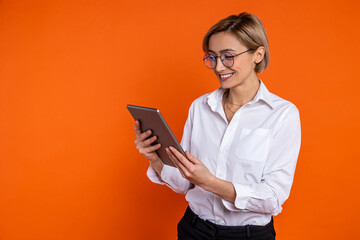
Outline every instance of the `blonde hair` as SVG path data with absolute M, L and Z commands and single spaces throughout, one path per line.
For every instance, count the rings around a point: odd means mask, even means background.
M 228 32 L 234 34 L 239 40 L 239 41 L 249 49 L 256 50 L 262 46 L 265 48 L 265 52 L 264 57 L 262 61 L 256 64 L 255 71 L 259 73 L 266 69 L 268 65 L 269 61 L 269 49 L 267 36 L 263 25 L 259 19 L 255 15 L 244 12 L 237 15 L 232 15 L 228 17 L 221 20 L 210 28 L 203 38 L 203 51 L 206 52 L 209 50 L 209 40 L 212 35 L 216 33 L 223 32 Z

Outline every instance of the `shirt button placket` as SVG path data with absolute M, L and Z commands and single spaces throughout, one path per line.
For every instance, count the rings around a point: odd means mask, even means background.
M 220 150 L 217 161 L 216 172 L 216 177 L 217 177 L 221 179 L 226 180 L 227 174 L 226 175 L 227 168 L 226 170 L 229 149 L 235 132 L 233 128 L 234 122 L 228 126 L 228 127 L 224 135 L 222 142 L 220 146 Z M 215 219 L 216 223 L 221 225 L 225 224 L 223 217 L 224 207 L 222 203 L 222 199 L 220 197 L 216 196 L 215 195 L 214 207 L 214 211 Z
M 225 179 L 226 177 L 226 168 L 227 152 L 226 148 L 221 148 L 218 158 L 216 169 L 216 176 L 221 179 Z M 215 195 L 214 208 L 214 210 L 215 220 L 217 224 L 222 225 L 226 223 L 223 220 L 223 206 L 221 201 L 222 201 L 220 197 Z M 229 144 L 225 144 L 222 146 L 226 146 Z M 225 136 L 224 139 L 225 141 Z

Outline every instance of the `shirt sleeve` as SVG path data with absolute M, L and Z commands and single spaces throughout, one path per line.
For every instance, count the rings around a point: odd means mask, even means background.
M 168 165 L 164 165 L 164 166 L 161 173 L 161 177 L 159 177 L 155 170 L 150 166 L 149 167 L 147 171 L 147 175 L 150 180 L 155 183 L 163 185 L 165 184 L 175 192 L 182 194 L 184 194 L 187 192 L 191 185 L 191 183 L 187 180 L 181 176 L 181 174 L 177 168 Z
M 160 178 L 155 170 L 150 166 L 147 171 L 147 175 L 150 180 L 155 183 L 164 185 L 165 184 L 174 191 L 178 193 L 185 194 L 192 186 L 191 182 L 184 178 L 182 176 L 180 172 L 177 168 L 165 164 L 162 170 Z M 184 150 L 190 151 L 190 145 L 192 126 L 192 112 L 193 104 L 190 108 L 188 117 L 185 124 L 181 145 Z
M 249 211 L 276 215 L 282 211 L 282 205 L 289 196 L 291 187 L 293 182 L 294 174 L 301 143 L 301 130 L 299 113 L 296 107 L 293 107 L 291 113 L 279 124 L 280 126 L 273 137 L 272 144 L 264 169 L 262 178 L 260 183 L 254 184 L 247 184 L 233 183 L 236 193 L 236 198 L 234 204 L 223 199 L 222 201 L 225 207 L 231 211 Z

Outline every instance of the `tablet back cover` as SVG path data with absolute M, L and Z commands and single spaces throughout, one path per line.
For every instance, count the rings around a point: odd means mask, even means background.
M 153 145 L 159 143 L 161 144 L 161 148 L 156 151 L 159 156 L 165 165 L 166 164 L 175 167 L 174 164 L 166 152 L 165 148 L 172 146 L 174 147 L 185 156 L 185 154 L 179 143 L 170 129 L 165 120 L 162 116 L 159 110 L 156 109 L 132 105 L 127 105 L 127 108 L 135 120 L 139 120 L 141 132 L 144 132 L 150 129 L 152 132 L 152 136 L 157 136 L 157 139 Z

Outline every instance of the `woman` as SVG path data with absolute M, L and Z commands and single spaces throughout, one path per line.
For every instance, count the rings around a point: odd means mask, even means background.
M 155 152 L 161 145 L 149 145 L 156 140 L 156 136 L 149 138 L 151 131 L 140 133 L 139 122 L 135 122 L 136 142 L 137 149 L 150 161 L 148 176 L 154 183 L 165 184 L 175 191 L 186 195 L 189 206 L 178 225 L 178 239 L 275 239 L 275 234 L 272 217 L 280 213 L 284 202 L 289 196 L 300 146 L 300 125 L 299 112 L 293 104 L 269 92 L 262 81 L 256 76 L 268 66 L 269 52 L 267 37 L 262 24 L 256 16 L 246 13 L 242 13 L 236 16 L 232 15 L 218 22 L 208 31 L 203 40 L 204 60 L 206 66 L 213 70 L 220 83 L 220 88 L 195 100 L 191 105 L 185 126 L 181 145 L 186 151 L 186 158 L 173 148 L 168 148 L 167 152 L 177 168 L 163 164 Z

